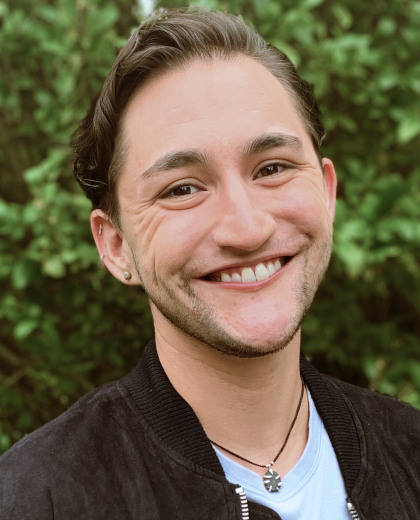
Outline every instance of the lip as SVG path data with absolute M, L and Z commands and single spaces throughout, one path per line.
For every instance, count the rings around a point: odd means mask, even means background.
M 243 262 L 224 264 L 213 270 L 201 276 L 203 279 L 211 276 L 215 273 L 218 273 L 225 270 L 237 269 L 241 269 L 249 267 L 254 267 L 260 263 L 266 263 L 270 261 L 274 262 L 276 260 L 280 258 L 286 258 L 291 259 L 296 254 L 292 253 L 281 253 L 275 254 L 268 255 L 247 261 L 248 262 Z
M 200 280 L 211 284 L 220 287 L 233 289 L 252 290 L 256 290 L 270 284 L 277 279 L 284 270 L 288 266 L 295 255 L 280 255 L 276 257 L 268 256 L 264 259 L 259 259 L 245 263 L 229 264 L 202 277 Z M 232 281 L 226 282 L 219 280 L 212 280 L 210 277 L 216 273 L 226 270 L 235 269 L 239 270 L 248 267 L 254 267 L 259 263 L 273 262 L 280 258 L 287 260 L 283 263 L 279 270 L 264 280 L 251 282 L 236 282 Z

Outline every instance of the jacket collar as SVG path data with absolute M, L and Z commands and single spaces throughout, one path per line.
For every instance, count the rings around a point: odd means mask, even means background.
M 150 340 L 139 364 L 123 381 L 148 424 L 164 444 L 175 450 L 193 463 L 212 471 L 218 475 L 225 476 L 222 467 L 197 417 L 191 407 L 174 389 L 164 371 L 158 357 L 154 340 Z M 361 460 L 360 442 L 355 423 L 344 396 L 334 380 L 320 374 L 305 358 L 301 356 L 301 374 L 310 391 L 316 407 L 327 431 L 336 454 L 348 493 L 350 494 L 360 470 Z

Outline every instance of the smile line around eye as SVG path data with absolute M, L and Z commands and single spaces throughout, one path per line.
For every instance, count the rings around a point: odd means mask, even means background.
M 198 186 L 191 182 L 184 182 L 180 181 L 179 183 L 164 190 L 158 197 L 161 199 L 171 199 L 169 198 L 178 199 L 188 197 L 193 195 L 199 191 L 205 191 L 205 187 Z M 274 162 L 268 163 L 259 168 L 253 178 L 254 179 L 260 179 L 273 177 L 281 175 L 287 170 L 296 169 L 297 165 L 287 162 L 278 161 Z M 266 169 L 268 170 L 272 168 L 274 169 L 278 168 L 280 171 L 274 171 L 266 175 L 262 175 L 261 172 Z M 177 195 L 174 193 L 178 190 L 185 190 L 185 188 L 192 188 L 192 192 L 188 193 L 180 193 Z

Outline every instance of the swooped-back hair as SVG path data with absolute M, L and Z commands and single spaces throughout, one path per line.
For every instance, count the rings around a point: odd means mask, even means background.
M 74 173 L 94 208 L 102 208 L 117 225 L 119 212 L 116 194 L 116 183 L 125 161 L 124 141 L 121 130 L 121 122 L 124 111 L 134 93 L 150 78 L 182 67 L 194 60 L 228 59 L 240 55 L 251 57 L 267 68 L 281 83 L 289 93 L 312 141 L 315 150 L 319 157 L 324 131 L 320 118 L 320 113 L 310 86 L 299 76 L 293 64 L 285 54 L 269 44 L 253 29 L 249 27 L 237 16 L 203 9 L 188 10 L 169 10 L 161 9 L 154 14 L 135 31 L 117 57 L 100 91 L 80 125 L 72 140 L 74 155 Z

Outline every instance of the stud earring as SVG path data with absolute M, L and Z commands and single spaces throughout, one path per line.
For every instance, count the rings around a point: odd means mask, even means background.
M 100 222 L 99 227 L 98 234 L 101 235 L 102 235 L 103 228 L 103 224 L 101 223 Z
M 101 256 L 100 254 L 100 259 L 103 264 L 103 260 L 105 256 L 103 253 Z
M 131 273 L 127 271 L 123 273 L 123 276 L 125 280 L 130 280 L 132 277 Z

